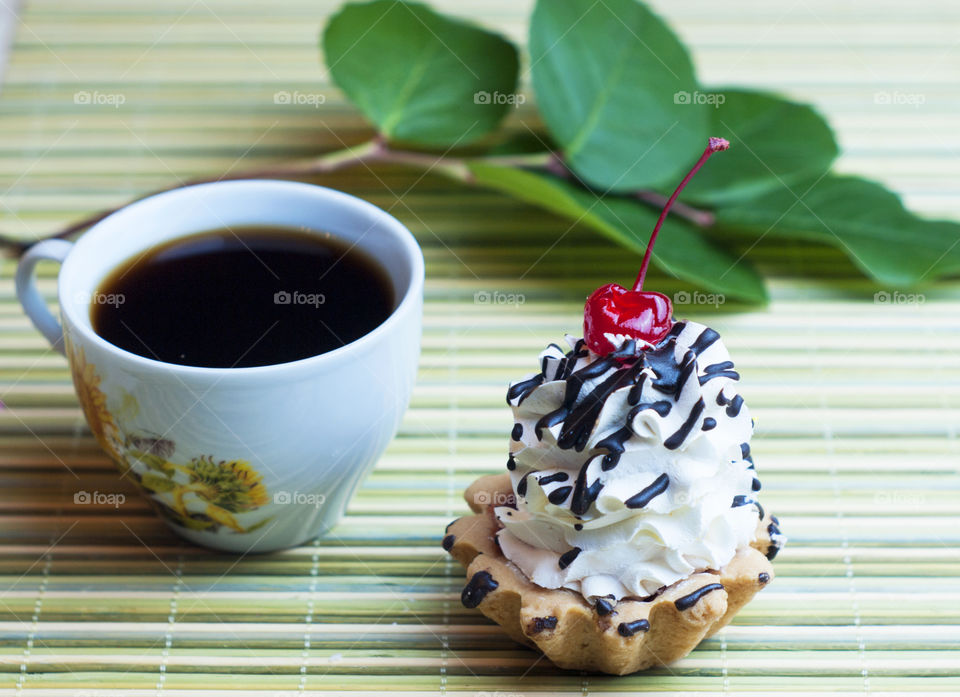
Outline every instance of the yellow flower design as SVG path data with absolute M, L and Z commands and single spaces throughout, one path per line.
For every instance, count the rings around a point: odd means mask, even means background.
M 262 476 L 245 461 L 215 461 L 212 456 L 197 456 L 184 465 L 171 461 L 177 446 L 173 441 L 153 434 L 127 433 L 107 406 L 107 397 L 102 388 L 102 378 L 93 364 L 88 362 L 82 347 L 74 347 L 67 341 L 72 376 L 81 407 L 92 433 L 101 447 L 127 472 L 132 476 L 151 497 L 162 514 L 175 524 L 193 529 L 215 531 L 224 526 L 238 533 L 251 532 L 268 522 L 269 518 L 247 527 L 241 525 L 233 515 L 255 510 L 269 502 L 267 490 L 262 481 Z M 188 510 L 187 499 L 190 495 L 205 505 L 202 513 Z M 127 412 L 136 413 L 138 409 L 135 398 L 127 393 Z
M 71 357 L 70 364 L 73 380 L 82 410 L 92 433 L 101 447 L 125 469 L 125 461 L 121 453 L 121 445 L 120 430 L 107 405 L 107 397 L 100 388 L 102 380 L 94 365 L 88 362 L 82 347 L 74 348 L 70 346 Z
M 174 465 L 175 469 L 187 475 L 190 480 L 185 484 L 176 484 L 172 490 L 174 501 L 173 509 L 183 517 L 191 515 L 186 507 L 186 496 L 192 495 L 206 503 L 204 514 L 213 521 L 239 532 L 248 531 L 237 522 L 233 514 L 255 510 L 269 501 L 267 491 L 262 482 L 262 476 L 245 461 L 214 461 L 212 457 L 204 456 L 191 460 L 187 465 Z
M 253 510 L 268 502 L 267 490 L 262 483 L 262 476 L 245 461 L 214 462 L 210 457 L 195 458 L 188 466 L 191 483 L 202 498 L 232 512 L 243 512 Z

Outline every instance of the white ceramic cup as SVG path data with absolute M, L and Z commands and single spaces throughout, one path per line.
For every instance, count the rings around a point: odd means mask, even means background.
M 204 546 L 236 552 L 267 551 L 299 545 L 327 531 L 340 520 L 350 498 L 395 434 L 411 394 L 419 355 L 424 269 L 422 254 L 413 236 L 398 220 L 369 203 L 332 189 L 286 181 L 252 180 L 199 185 L 166 192 L 135 202 L 97 223 L 74 244 L 61 240 L 45 240 L 31 247 L 22 258 L 16 276 L 17 293 L 28 316 L 55 348 L 67 356 L 84 414 L 97 441 L 118 464 L 124 477 L 136 480 L 159 513 L 175 533 Z M 209 229 L 263 224 L 329 232 L 367 252 L 383 266 L 392 281 L 396 306 L 387 320 L 366 335 L 333 351 L 301 360 L 262 367 L 204 368 L 164 363 L 123 350 L 95 334 L 91 325 L 90 306 L 103 278 L 121 264 L 162 243 Z M 59 321 L 47 308 L 35 284 L 35 265 L 45 259 L 63 263 L 58 276 Z M 80 503 L 115 492 L 77 492 L 74 500 Z

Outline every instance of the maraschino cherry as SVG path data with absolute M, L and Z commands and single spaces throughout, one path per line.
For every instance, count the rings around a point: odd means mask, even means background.
M 642 290 L 653 248 L 659 231 L 671 207 L 684 187 L 712 154 L 729 148 L 729 142 L 724 139 L 711 137 L 704 152 L 667 201 L 651 234 L 640 269 L 632 290 L 628 290 L 619 284 L 611 283 L 598 288 L 588 298 L 585 305 L 584 326 L 584 337 L 587 347 L 597 354 L 606 355 L 619 348 L 619 341 L 614 338 L 615 344 L 608 336 L 625 336 L 635 339 L 639 347 L 654 345 L 667 334 L 672 326 L 672 303 L 667 296 L 657 292 Z

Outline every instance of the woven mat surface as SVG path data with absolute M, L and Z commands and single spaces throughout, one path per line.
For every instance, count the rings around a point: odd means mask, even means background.
M 601 692 L 748 694 L 960 694 L 960 353 L 960 282 L 944 282 L 924 290 L 923 304 L 876 303 L 877 288 L 830 249 L 763 240 L 749 254 L 770 278 L 771 305 L 758 309 L 728 304 L 688 314 L 720 330 L 743 375 L 742 391 L 758 421 L 754 452 L 764 483 L 763 504 L 778 514 L 791 541 L 777 561 L 778 578 L 727 628 L 677 665 L 622 679 L 562 672 L 506 639 L 498 628 L 458 602 L 463 573 L 438 547 L 445 523 L 466 511 L 460 492 L 475 476 L 502 469 L 511 419 L 502 399 L 507 382 L 535 369 L 537 351 L 579 325 L 583 296 L 601 283 L 632 278 L 638 261 L 583 230 L 492 193 L 468 189 L 400 168 L 378 167 L 314 180 L 367 198 L 407 222 L 424 247 L 428 275 L 423 352 L 417 388 L 401 431 L 333 534 L 305 547 L 265 556 L 220 556 L 179 542 L 117 475 L 84 426 L 64 362 L 32 328 L 14 299 L 10 259 L 0 270 L 0 694 L 214 694 L 395 691 L 508 697 L 545 692 L 584 695 Z M 334 0 L 86 0 L 30 0 L 23 11 L 0 100 L 0 228 L 33 239 L 85 214 L 191 177 L 250 168 L 359 142 L 370 133 L 329 82 L 318 59 L 317 36 Z M 905 193 L 909 205 L 930 215 L 960 216 L 960 172 L 955 125 L 960 102 L 957 8 L 948 0 L 858 2 L 723 2 L 653 3 L 692 45 L 705 83 L 768 86 L 817 103 L 838 129 L 844 152 L 839 168 L 879 178 Z M 531 0 L 445 0 L 434 5 L 496 27 L 522 42 Z M 122 507 L 74 504 L 80 490 L 126 493 Z M 274 103 L 280 90 L 324 94 L 323 108 Z M 478 291 L 522 294 L 522 303 L 498 306 L 474 302 Z M 121 107 L 84 105 L 80 92 L 124 96 Z M 686 287 L 658 274 L 648 283 L 670 294 Z M 536 126 L 523 108 L 509 118 L 512 129 Z M 54 296 L 55 268 L 43 267 L 41 287 Z

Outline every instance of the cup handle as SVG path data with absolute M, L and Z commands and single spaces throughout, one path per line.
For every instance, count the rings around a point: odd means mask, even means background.
M 37 288 L 34 270 L 40 260 L 52 260 L 62 264 L 73 246 L 71 242 L 59 239 L 42 240 L 29 248 L 21 258 L 17 268 L 15 279 L 16 293 L 25 312 L 35 326 L 58 352 L 65 354 L 62 326 L 57 318 L 49 309 L 44 299 Z

